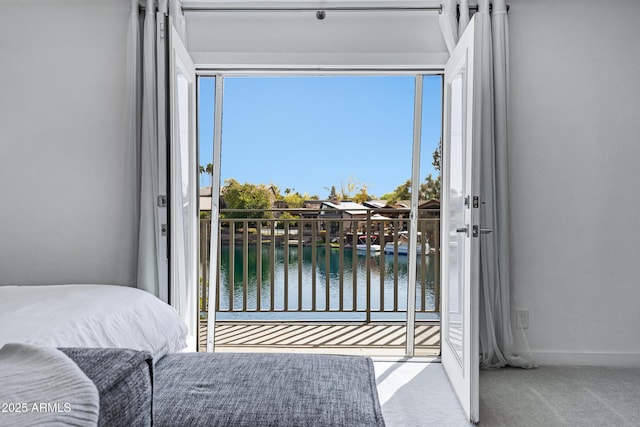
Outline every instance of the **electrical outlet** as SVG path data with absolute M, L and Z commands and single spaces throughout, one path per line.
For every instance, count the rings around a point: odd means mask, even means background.
M 516 328 L 519 329 L 528 329 L 529 327 L 529 310 L 527 309 L 517 309 L 516 312 Z

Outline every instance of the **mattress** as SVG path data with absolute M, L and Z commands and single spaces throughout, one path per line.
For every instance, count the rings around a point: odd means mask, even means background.
M 0 347 L 6 343 L 21 343 L 56 347 L 125 348 L 148 352 L 157 360 L 165 354 L 179 351 L 186 347 L 187 327 L 173 308 L 149 293 L 138 289 L 123 286 L 86 284 L 82 285 L 10 286 L 0 286 Z
M 152 425 L 152 376 L 153 362 L 149 353 L 120 349 L 60 348 L 76 364 L 95 385 L 98 391 L 100 404 L 98 425 L 119 427 L 148 426 Z

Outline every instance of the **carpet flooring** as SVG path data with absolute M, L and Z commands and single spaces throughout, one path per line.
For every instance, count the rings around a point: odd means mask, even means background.
M 480 372 L 480 427 L 581 426 L 640 426 L 640 369 L 592 367 L 554 367 L 544 366 L 534 370 L 506 369 Z
M 544 366 L 533 370 L 510 369 L 480 370 L 480 427 L 560 427 L 565 426 L 596 427 L 640 426 L 640 369 L 595 367 L 558 367 Z M 469 427 L 440 363 L 386 362 L 378 360 L 374 362 L 379 397 L 387 427 L 441 426 L 450 427 Z

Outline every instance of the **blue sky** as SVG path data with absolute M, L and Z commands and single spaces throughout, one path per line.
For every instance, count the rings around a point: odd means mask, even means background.
M 414 76 L 350 76 L 346 77 L 226 77 L 224 83 L 222 158 L 222 180 L 233 178 L 242 183 L 276 184 L 282 191 L 286 188 L 326 198 L 332 185 L 339 189 L 350 180 L 366 185 L 369 193 L 378 196 L 391 191 L 410 178 L 413 123 L 414 89 Z M 423 116 L 421 162 L 421 181 L 430 173 L 436 175 L 430 162 L 441 135 L 441 76 L 425 76 L 423 86 Z M 214 96 L 215 78 L 200 78 L 199 117 L 200 164 L 212 163 Z M 208 185 L 208 175 L 203 184 Z

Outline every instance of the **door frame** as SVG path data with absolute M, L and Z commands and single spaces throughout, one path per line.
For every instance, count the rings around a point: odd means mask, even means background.
M 212 217 L 210 255 L 210 265 L 216 265 L 219 261 L 218 239 L 219 235 L 219 201 L 221 186 L 221 159 L 223 100 L 224 78 L 229 77 L 295 77 L 299 76 L 314 77 L 339 76 L 347 77 L 356 76 L 395 76 L 402 75 L 415 77 L 413 137 L 412 147 L 411 184 L 419 183 L 422 119 L 423 75 L 440 75 L 444 77 L 444 67 L 414 68 L 416 67 L 397 68 L 356 67 L 352 68 L 310 67 L 284 68 L 277 67 L 245 68 L 213 68 L 196 64 L 196 80 L 200 77 L 215 77 L 214 140 L 213 157 L 212 161 L 214 173 L 212 184 Z M 417 276 L 415 265 L 417 258 L 418 204 L 418 191 L 411 191 L 409 256 L 410 264 L 408 281 L 414 285 L 407 287 L 407 307 L 405 345 L 405 357 L 414 357 L 415 338 L 415 307 Z M 207 330 L 207 353 L 215 350 L 215 311 L 218 288 L 216 269 L 210 267 L 209 284 L 209 296 Z M 414 266 L 410 267 L 413 259 Z

